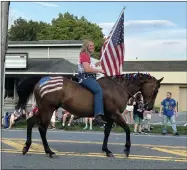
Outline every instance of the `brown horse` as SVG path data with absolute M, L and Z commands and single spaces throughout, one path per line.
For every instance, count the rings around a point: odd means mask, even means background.
M 33 126 L 37 123 L 40 123 L 38 128 L 41 136 L 45 151 L 51 158 L 54 153 L 49 147 L 47 142 L 46 135 L 47 130 L 53 111 L 61 107 L 73 114 L 79 117 L 93 117 L 93 94 L 88 90 L 76 82 L 69 79 L 65 77 L 52 77 L 48 76 L 40 79 L 42 77 L 32 78 L 24 81 L 19 85 L 18 90 L 19 101 L 16 108 L 22 107 L 23 109 L 25 107 L 30 94 L 34 91 L 35 98 L 39 109 L 39 113 L 38 116 L 33 116 L 27 120 L 27 139 L 25 145 L 23 149 L 23 154 L 27 153 L 31 145 L 31 135 Z M 124 152 L 127 157 L 129 156 L 131 144 L 130 135 L 130 129 L 128 125 L 123 118 L 121 114 L 124 110 L 127 102 L 133 95 L 139 91 L 142 93 L 147 109 L 150 110 L 152 109 L 160 86 L 160 82 L 164 79 L 162 78 L 159 80 L 149 75 L 140 73 L 136 74 L 132 73 L 114 77 L 103 77 L 97 80 L 101 86 L 103 90 L 104 100 L 104 104 L 105 118 L 107 123 L 105 126 L 104 135 L 104 139 L 102 149 L 108 157 L 113 157 L 112 152 L 108 149 L 107 145 L 109 136 L 112 126 L 114 122 L 125 130 L 126 134 L 126 142 Z

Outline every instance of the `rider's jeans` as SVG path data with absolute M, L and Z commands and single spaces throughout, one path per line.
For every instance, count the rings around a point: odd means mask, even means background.
M 99 83 L 95 80 L 97 79 L 91 78 L 85 78 L 87 79 L 83 79 L 81 83 L 79 84 L 81 84 L 88 89 L 94 94 L 94 114 L 95 116 L 100 114 L 104 115 L 103 100 L 103 93 L 102 88 L 101 88 Z

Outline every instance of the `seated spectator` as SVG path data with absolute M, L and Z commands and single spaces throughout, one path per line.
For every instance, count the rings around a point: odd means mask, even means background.
M 16 110 L 12 113 L 10 117 L 9 128 L 7 129 L 11 129 L 12 127 L 15 123 L 15 121 L 19 119 L 19 118 L 26 112 L 21 110 L 21 109 L 17 110 Z
M 10 127 L 9 126 L 9 120 L 12 113 L 8 112 L 6 112 L 4 116 L 2 118 L 2 125 L 6 128 Z
M 62 125 L 64 128 L 66 121 L 67 117 L 70 116 L 70 120 L 69 121 L 68 126 L 70 126 L 74 118 L 74 115 L 70 114 L 69 112 L 65 111 L 65 113 L 63 115 L 63 121 Z
M 93 118 L 92 117 L 90 118 L 85 118 L 85 127 L 83 128 L 84 130 L 88 129 L 88 121 L 89 119 L 90 126 L 90 130 L 92 130 L 92 126 Z

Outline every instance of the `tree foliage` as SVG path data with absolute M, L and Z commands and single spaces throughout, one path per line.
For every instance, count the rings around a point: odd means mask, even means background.
M 20 18 L 19 18 L 13 22 L 15 23 L 10 27 L 9 32 L 9 40 L 14 41 L 24 41 L 45 40 L 79 40 L 90 39 L 94 41 L 95 45 L 95 57 L 98 58 L 101 47 L 104 41 L 104 36 L 102 32 L 102 30 L 97 24 L 89 22 L 85 17 L 78 18 L 78 17 L 67 12 L 63 14 L 61 13 L 60 12 L 57 18 L 52 19 L 51 24 L 43 22 L 32 21 L 32 20 L 28 21 L 24 19 Z

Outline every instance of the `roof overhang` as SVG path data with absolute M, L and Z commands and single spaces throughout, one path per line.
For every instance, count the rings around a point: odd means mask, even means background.
M 13 75 L 17 74 L 22 75 L 55 75 L 53 74 L 58 75 L 70 75 L 75 74 L 73 75 L 79 74 L 75 72 L 69 73 L 71 72 L 5 72 L 5 74 L 9 75 Z
M 8 47 L 80 47 L 83 45 L 81 44 L 8 44 Z

